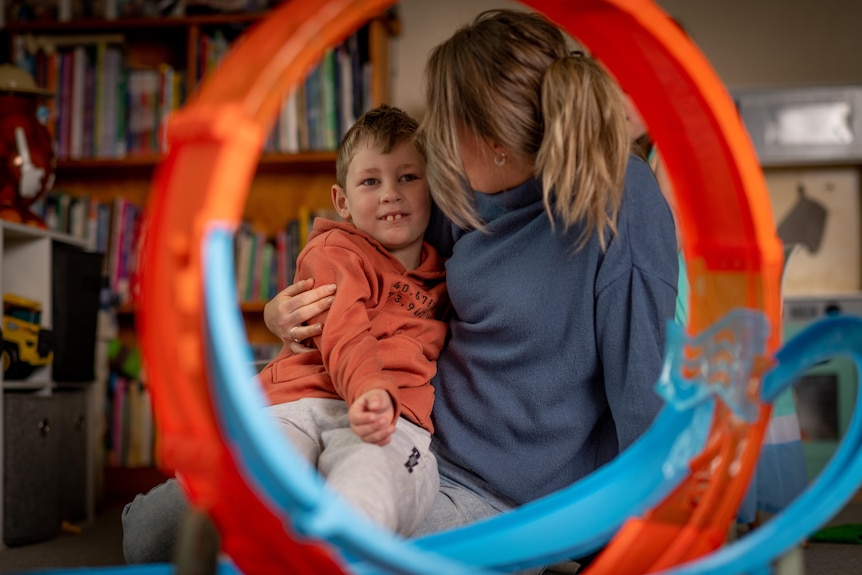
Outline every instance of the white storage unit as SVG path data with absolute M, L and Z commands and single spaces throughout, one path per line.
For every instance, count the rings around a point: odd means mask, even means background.
M 28 378 L 18 381 L 5 381 L 0 370 L 3 392 L 0 396 L 0 461 L 4 467 L 0 479 L 0 545 L 27 543 L 47 538 L 58 532 L 61 520 L 79 521 L 92 519 L 94 476 L 89 461 L 93 454 L 93 438 L 97 436 L 91 405 L 92 386 L 87 383 L 58 387 L 53 379 L 51 364 L 36 369 Z M 52 248 L 55 241 L 83 248 L 84 242 L 70 236 L 30 226 L 0 220 L 0 294 L 11 293 L 42 303 L 41 325 L 45 328 L 52 328 Z

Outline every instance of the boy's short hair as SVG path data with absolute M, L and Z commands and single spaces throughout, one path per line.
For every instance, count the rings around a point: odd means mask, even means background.
M 418 127 L 418 122 L 403 110 L 386 104 L 382 104 L 369 110 L 362 115 L 345 134 L 337 150 L 336 167 L 336 179 L 339 186 L 345 187 L 348 168 L 360 145 L 368 143 L 380 149 L 382 153 L 387 154 L 397 145 L 405 141 L 411 141 L 416 147 L 423 159 L 427 160 L 425 149 L 417 135 Z

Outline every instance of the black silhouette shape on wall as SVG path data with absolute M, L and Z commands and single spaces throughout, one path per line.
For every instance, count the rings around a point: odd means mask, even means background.
M 799 244 L 804 246 L 813 254 L 817 254 L 823 239 L 828 213 L 826 208 L 818 202 L 806 196 L 804 187 L 800 182 L 797 186 L 798 198 L 796 203 L 780 223 L 777 231 L 779 237 L 785 245 Z

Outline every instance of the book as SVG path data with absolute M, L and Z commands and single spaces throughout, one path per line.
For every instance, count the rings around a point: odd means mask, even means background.
M 68 113 L 70 114 L 69 155 L 72 159 L 79 159 L 85 156 L 84 145 L 84 136 L 87 101 L 86 100 L 86 80 L 88 64 L 87 49 L 80 45 L 74 47 L 72 52 L 71 73 L 71 99 Z
M 298 96 L 299 88 L 294 88 L 288 95 L 283 102 L 279 117 L 280 126 L 278 151 L 284 153 L 294 153 L 299 152 L 300 148 L 298 120 L 299 121 L 298 107 L 299 103 Z
M 335 150 L 339 144 L 337 99 L 336 88 L 336 67 L 335 52 L 330 49 L 325 52 L 320 65 L 320 78 L 321 84 L 320 88 L 321 124 L 321 147 L 325 150 Z
M 248 270 L 251 265 L 252 255 L 252 232 L 249 224 L 243 222 L 238 228 L 234 238 L 235 283 L 236 285 L 237 299 L 242 302 L 245 298 L 245 294 L 251 289 L 248 286 Z
M 108 119 L 106 115 L 108 99 L 107 72 L 107 43 L 98 41 L 95 51 L 95 81 L 93 105 L 94 113 L 92 129 L 93 137 L 92 147 L 94 157 L 105 157 L 106 137 L 104 126 Z
M 260 254 L 260 260 L 257 267 L 257 271 L 260 277 L 258 289 L 253 295 L 253 300 L 263 301 L 267 301 L 275 294 L 273 290 L 273 275 L 274 254 L 275 248 L 273 242 L 263 239 Z
M 86 239 L 87 220 L 89 212 L 89 198 L 85 196 L 83 197 L 71 197 L 69 201 L 68 210 L 68 224 L 67 233 L 81 239 Z
M 60 53 L 60 65 L 58 93 L 55 97 L 59 101 L 58 112 L 58 139 L 57 143 L 58 149 L 58 158 L 63 159 L 68 158 L 70 154 L 70 139 L 71 127 L 70 120 L 72 109 L 72 75 L 73 59 L 71 51 L 66 50 Z
M 102 87 L 102 103 L 99 128 L 99 144 L 96 156 L 106 158 L 118 158 L 125 155 L 125 108 L 124 103 L 125 97 L 124 66 L 122 50 L 116 46 L 106 46 L 103 58 L 104 65 L 102 75 L 104 83 Z
M 339 101 L 338 109 L 339 113 L 339 120 L 338 139 L 341 140 L 348 129 L 356 122 L 357 118 L 354 112 L 353 95 L 353 69 L 349 50 L 346 44 L 342 44 L 336 50 L 336 57 L 338 80 L 339 78 L 337 94 Z
M 125 221 L 123 217 L 125 206 L 128 202 L 124 197 L 119 196 L 114 199 L 111 207 L 110 220 L 110 226 L 108 236 L 108 254 L 104 261 L 106 266 L 105 275 L 107 276 L 109 288 L 116 293 L 121 273 L 121 254 Z
M 274 256 L 276 264 L 276 293 L 286 288 L 290 283 L 292 278 L 289 274 L 290 267 L 288 262 L 289 252 L 289 242 L 287 229 L 284 228 L 277 231 L 274 242 L 275 252 Z
M 169 115 L 179 106 L 176 100 L 175 93 L 177 89 L 176 82 L 177 84 L 175 69 L 167 63 L 163 63 L 158 66 L 158 91 L 156 101 L 156 150 L 163 152 L 167 152 L 167 123 Z
M 96 97 L 96 71 L 94 59 L 95 53 L 88 46 L 85 50 L 87 57 L 85 61 L 84 80 L 84 111 L 81 150 L 81 157 L 88 158 L 95 156 L 95 133 L 97 109 L 93 104 Z
M 321 65 L 317 65 L 312 70 L 307 77 L 304 84 L 305 88 L 305 117 L 308 134 L 308 149 L 316 151 L 322 150 L 324 145 L 323 126 L 322 81 L 321 77 L 322 73 Z
M 127 94 L 128 116 L 126 140 L 128 154 L 154 154 L 158 149 L 158 109 L 160 76 L 158 70 L 151 68 L 136 68 L 128 71 L 127 82 Z

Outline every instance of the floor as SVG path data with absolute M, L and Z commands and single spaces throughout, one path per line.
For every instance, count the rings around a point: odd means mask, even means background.
M 30 571 L 46 569 L 115 566 L 124 564 L 122 549 L 122 531 L 120 517 L 122 506 L 118 504 L 103 509 L 91 523 L 81 526 L 79 533 L 63 530 L 54 538 L 44 542 L 8 548 L 0 551 L 0 573 L 25 573 Z
M 87 567 L 123 566 L 122 536 L 120 520 L 121 506 L 112 506 L 103 510 L 91 524 L 83 526 L 80 533 L 62 532 L 56 537 L 46 542 L 0 550 L 0 574 L 25 573 L 48 569 L 77 568 L 74 572 L 85 573 L 89 570 L 79 568 Z M 774 570 L 774 575 L 862 575 L 862 540 L 856 544 L 809 542 L 805 548 L 779 572 Z M 857 496 L 848 506 L 831 521 L 830 525 L 862 525 L 862 496 Z

